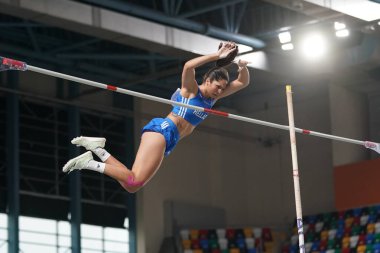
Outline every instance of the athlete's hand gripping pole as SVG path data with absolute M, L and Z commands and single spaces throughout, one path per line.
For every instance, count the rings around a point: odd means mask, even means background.
M 9 58 L 1 57 L 0 55 L 0 71 L 14 70 L 25 71 L 26 71 L 28 67 L 26 63 L 21 61 L 14 60 Z

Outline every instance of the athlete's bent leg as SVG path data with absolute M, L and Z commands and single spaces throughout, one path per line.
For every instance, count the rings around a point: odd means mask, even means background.
M 124 165 L 116 165 L 120 162 L 113 157 L 108 158 L 105 167 L 104 173 L 109 176 L 117 180 L 122 186 L 127 191 L 132 193 L 137 191 L 149 181 L 157 171 L 161 164 L 163 159 L 166 146 L 166 142 L 162 134 L 154 132 L 144 132 L 141 138 L 141 142 L 132 168 L 132 171 L 127 169 Z

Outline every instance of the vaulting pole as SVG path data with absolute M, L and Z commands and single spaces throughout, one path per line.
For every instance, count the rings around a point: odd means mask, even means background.
M 301 197 L 299 177 L 298 160 L 297 156 L 296 141 L 294 121 L 294 115 L 293 108 L 292 95 L 291 86 L 287 84 L 286 89 L 287 105 L 288 109 L 289 129 L 290 139 L 291 151 L 292 163 L 293 173 L 294 191 L 295 195 L 296 213 L 297 224 L 299 240 L 299 245 L 300 253 L 305 253 L 304 238 L 303 227 L 302 214 L 302 210 Z

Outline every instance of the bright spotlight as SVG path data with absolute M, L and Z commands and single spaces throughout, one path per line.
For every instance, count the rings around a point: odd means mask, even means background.
M 327 50 L 327 45 L 325 40 L 321 34 L 311 34 L 304 39 L 301 44 L 301 49 L 303 53 L 304 53 L 306 57 L 312 60 L 315 60 L 322 57 L 326 52 Z
M 282 44 L 287 43 L 289 43 L 291 40 L 291 36 L 290 32 L 281 32 L 283 33 L 279 33 L 278 36 L 279 39 Z
M 284 44 L 281 46 L 282 50 L 287 51 L 295 49 L 294 48 L 293 44 L 291 43 L 286 43 L 288 44 Z
M 335 30 L 341 30 L 346 28 L 346 25 L 344 23 L 338 22 L 334 22 L 334 26 Z
M 350 32 L 349 34 L 349 30 L 345 29 L 341 30 L 336 31 L 336 33 L 335 33 L 337 37 L 345 37 L 349 36 Z

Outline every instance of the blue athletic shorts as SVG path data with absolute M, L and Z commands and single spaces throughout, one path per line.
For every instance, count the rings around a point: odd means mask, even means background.
M 174 148 L 178 142 L 180 138 L 180 136 L 177 127 L 174 123 L 173 121 L 168 118 L 154 118 L 142 129 L 142 133 L 147 132 L 155 132 L 160 133 L 164 136 L 166 143 L 165 156 L 169 155 L 170 153 Z

